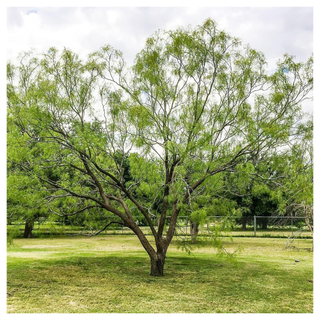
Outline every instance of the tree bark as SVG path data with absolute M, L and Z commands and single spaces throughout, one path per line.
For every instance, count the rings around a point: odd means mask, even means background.
M 262 228 L 263 230 L 267 230 L 268 226 L 268 218 L 264 218 L 262 222 Z
M 34 219 L 32 218 L 30 218 L 26 220 L 25 226 L 24 233 L 23 237 L 26 238 L 32 238 L 33 235 L 32 234 L 33 229 L 34 225 Z
M 246 215 L 242 215 L 242 222 L 241 220 L 242 224 L 242 230 L 245 231 L 246 230 L 246 226 L 248 217 Z
M 313 207 L 311 206 L 306 206 L 308 205 L 304 206 L 305 220 L 306 223 L 308 227 L 312 234 L 313 234 L 313 226 L 310 222 L 310 219 L 313 223 Z
M 163 270 L 164 270 L 165 258 L 166 256 L 163 252 L 162 254 L 156 253 L 156 255 L 150 257 L 151 265 L 151 271 L 150 275 L 153 276 L 162 276 L 164 275 Z
M 190 226 L 191 242 L 193 244 L 197 243 L 196 242 L 196 240 L 199 230 L 199 223 L 195 222 L 192 222 L 191 220 Z

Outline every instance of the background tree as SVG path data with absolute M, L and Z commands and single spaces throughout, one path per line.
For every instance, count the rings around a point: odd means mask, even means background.
M 21 54 L 21 65 L 17 68 L 10 64 L 7 65 L 7 77 L 8 81 L 7 86 L 8 109 L 7 130 L 7 159 L 8 163 L 7 170 L 7 197 L 8 205 L 7 216 L 8 222 L 21 222 L 25 223 L 24 233 L 23 234 L 24 238 L 31 238 L 35 221 L 39 221 L 39 218 L 47 216 L 48 212 L 44 204 L 44 199 L 47 194 L 46 190 L 41 190 L 41 185 L 37 173 L 33 169 L 35 163 L 41 162 L 42 166 L 41 156 L 42 150 L 36 139 L 37 134 L 33 129 L 28 126 L 30 119 L 27 109 L 34 103 L 36 103 L 36 90 L 34 85 L 31 80 L 33 73 L 37 67 L 37 60 L 33 57 L 31 52 Z M 54 179 L 54 174 L 52 168 L 43 168 L 51 179 Z M 17 84 L 19 87 L 19 93 L 14 89 Z M 15 78 L 15 73 L 19 74 L 18 79 Z
M 274 186 L 269 180 L 271 172 L 270 171 L 270 165 L 268 165 L 270 158 L 256 160 L 254 164 L 249 162 L 244 165 L 238 166 L 236 171 L 233 172 L 226 175 L 225 184 L 225 197 L 229 198 L 236 202 L 236 207 L 238 212 L 241 216 L 236 220 L 241 224 L 242 230 L 246 230 L 247 226 L 247 223 L 252 221 L 254 216 L 272 216 L 276 215 L 278 210 L 276 201 L 271 197 L 271 191 Z M 267 225 L 268 219 L 263 219 L 261 225 L 262 229 L 267 229 Z
M 133 231 L 150 257 L 152 275 L 162 276 L 167 250 L 173 238 L 178 216 L 188 205 L 189 200 L 196 201 L 195 192 L 200 186 L 208 184 L 221 173 L 233 170 L 242 163 L 249 161 L 258 155 L 262 158 L 272 152 L 280 154 L 301 115 L 301 104 L 312 88 L 312 59 L 305 63 L 295 63 L 292 57 L 286 56 L 272 76 L 268 76 L 265 70 L 266 64 L 263 54 L 246 46 L 241 46 L 240 41 L 219 30 L 213 20 L 207 20 L 204 24 L 193 29 L 182 29 L 157 33 L 147 40 L 145 48 L 139 53 L 132 69 L 126 66 L 121 53 L 108 45 L 91 55 L 83 63 L 76 54 L 65 49 L 60 55 L 56 49 L 51 49 L 36 60 L 36 68 L 29 77 L 34 87 L 32 91 L 33 102 L 22 106 L 29 115 L 25 122 L 30 139 L 35 139 L 43 146 L 43 161 L 56 166 L 60 180 L 55 181 L 44 175 L 40 164 L 33 163 L 33 170 L 38 176 L 44 187 L 51 191 L 51 204 L 62 199 L 77 199 L 77 209 L 73 215 L 95 208 L 112 214 L 118 219 L 107 223 L 105 227 L 113 223 L 122 224 Z M 12 116 L 17 124 L 23 121 L 18 111 L 26 94 L 21 83 L 12 87 L 16 100 L 9 102 Z M 138 226 L 135 217 L 137 211 L 144 216 L 153 236 L 155 247 Z M 123 165 L 119 165 L 119 151 L 123 159 L 129 159 L 131 180 L 125 181 Z M 186 179 L 187 168 L 193 167 L 192 174 Z M 154 225 L 152 218 L 155 214 L 158 218 L 158 226 Z M 168 229 L 163 230 L 168 219 Z M 158 210 L 153 209 L 156 200 Z
M 275 187 L 272 195 L 279 203 L 279 209 L 280 213 L 295 216 L 303 216 L 310 231 L 313 232 L 313 123 L 310 117 L 307 121 L 299 123 L 297 127 L 296 135 L 292 136 L 290 142 L 291 147 L 288 151 L 287 157 L 284 159 L 280 159 L 276 158 L 273 164 L 276 168 L 275 176 L 281 176 L 281 179 L 278 178 L 275 183 Z

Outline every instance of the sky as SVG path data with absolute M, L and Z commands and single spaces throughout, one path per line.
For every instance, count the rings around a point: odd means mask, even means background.
M 128 64 L 132 64 L 137 53 L 142 49 L 147 38 L 159 29 L 169 30 L 190 25 L 194 27 L 202 23 L 208 18 L 212 18 L 217 22 L 219 27 L 234 36 L 241 39 L 244 44 L 249 44 L 253 48 L 263 52 L 266 57 L 270 71 L 274 70 L 277 61 L 286 53 L 293 55 L 300 61 L 306 61 L 313 51 L 313 7 L 307 7 L 117 7 L 7 7 L 7 60 L 15 62 L 19 53 L 35 48 L 37 52 L 46 52 L 51 46 L 60 49 L 65 47 L 74 51 L 84 57 L 88 54 L 107 44 L 123 52 L 125 58 Z M 312 112 L 312 103 L 305 103 L 305 110 Z
M 313 51 L 313 8 L 307 7 L 272 7 L 268 8 L 258 7 L 225 7 L 127 7 L 81 7 L 77 8 L 71 7 L 7 7 L 7 56 L 8 60 L 14 60 L 20 52 L 34 48 L 42 52 L 53 46 L 59 48 L 66 47 L 83 55 L 95 51 L 107 43 L 123 52 L 127 62 L 132 63 L 136 54 L 142 49 L 147 38 L 159 29 L 174 29 L 180 26 L 195 26 L 201 24 L 209 17 L 215 20 L 220 28 L 239 38 L 245 43 L 249 43 L 252 47 L 265 53 L 271 69 L 285 52 L 296 56 L 298 60 L 305 61 Z

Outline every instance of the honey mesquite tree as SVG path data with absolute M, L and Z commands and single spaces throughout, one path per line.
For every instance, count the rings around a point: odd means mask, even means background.
M 261 158 L 272 152 L 284 152 L 288 138 L 295 133 L 295 124 L 302 120 L 301 102 L 306 99 L 312 88 L 312 58 L 305 63 L 295 63 L 291 56 L 286 55 L 272 75 L 267 74 L 265 58 L 262 53 L 242 45 L 239 40 L 218 29 L 215 23 L 209 19 L 202 26 L 172 31 L 159 31 L 147 40 L 144 49 L 137 55 L 133 67 L 127 66 L 121 53 L 110 46 L 103 47 L 83 61 L 74 53 L 66 49 L 61 54 L 54 48 L 39 56 L 25 54 L 18 66 L 8 65 L 8 116 L 19 129 L 25 139 L 42 146 L 41 158 L 29 160 L 44 189 L 50 190 L 50 195 L 45 200 L 49 208 L 62 199 L 66 201 L 69 215 L 94 209 L 113 214 L 116 219 L 106 224 L 119 223 L 131 229 L 137 237 L 148 254 L 151 262 L 151 275 L 162 276 L 167 250 L 173 238 L 178 217 L 202 192 L 196 192 L 223 172 L 235 170 L 241 163 L 252 170 L 251 159 Z M 137 213 L 145 218 L 153 236 L 154 246 L 141 230 L 135 220 Z M 130 179 L 125 179 L 123 160 L 130 162 Z M 43 174 L 48 166 L 59 178 L 54 180 Z

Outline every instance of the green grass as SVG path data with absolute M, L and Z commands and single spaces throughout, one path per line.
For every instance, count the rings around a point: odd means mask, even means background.
M 208 243 L 196 247 L 190 255 L 180 250 L 175 242 L 170 246 L 166 261 L 164 277 L 156 278 L 149 275 L 149 260 L 135 236 L 117 236 L 110 235 L 89 238 L 80 237 L 49 239 L 15 239 L 13 245 L 8 247 L 7 270 L 8 288 L 7 309 L 8 313 L 74 313 L 214 313 L 313 313 L 313 255 L 309 250 L 312 244 L 310 239 L 295 240 L 290 250 L 283 250 L 287 239 L 247 238 L 234 238 L 233 242 L 226 239 L 225 247 L 231 252 L 241 246 L 242 250 L 238 255 L 235 263 L 216 255 L 216 250 Z
M 35 223 L 33 234 L 34 238 L 49 238 L 76 234 L 81 235 L 91 234 L 87 228 L 80 226 L 66 225 L 52 221 L 46 221 L 39 224 Z M 308 239 L 312 239 L 312 234 L 305 225 L 302 229 L 295 226 L 292 227 L 288 225 L 283 227 L 275 226 L 269 226 L 267 230 L 263 229 L 257 228 L 256 233 L 256 237 L 279 238 L 287 238 L 293 234 L 295 238 Z M 243 231 L 240 226 L 236 226 L 233 230 L 227 231 L 223 231 L 222 235 L 227 237 L 231 235 L 233 237 L 254 237 L 254 233 L 253 226 L 248 226 L 247 230 Z M 7 231 L 10 237 L 18 237 L 22 238 L 24 230 L 24 223 L 7 225 Z M 117 226 L 106 230 L 101 234 L 106 235 L 133 235 L 133 232 L 127 228 L 122 229 Z M 182 222 L 179 228 L 177 228 L 177 233 L 183 237 L 190 236 L 190 225 L 186 228 Z M 210 234 L 205 226 L 200 226 L 199 231 L 199 235 L 206 236 L 210 236 Z M 146 226 L 140 226 L 141 229 L 145 234 L 152 235 L 150 228 Z

